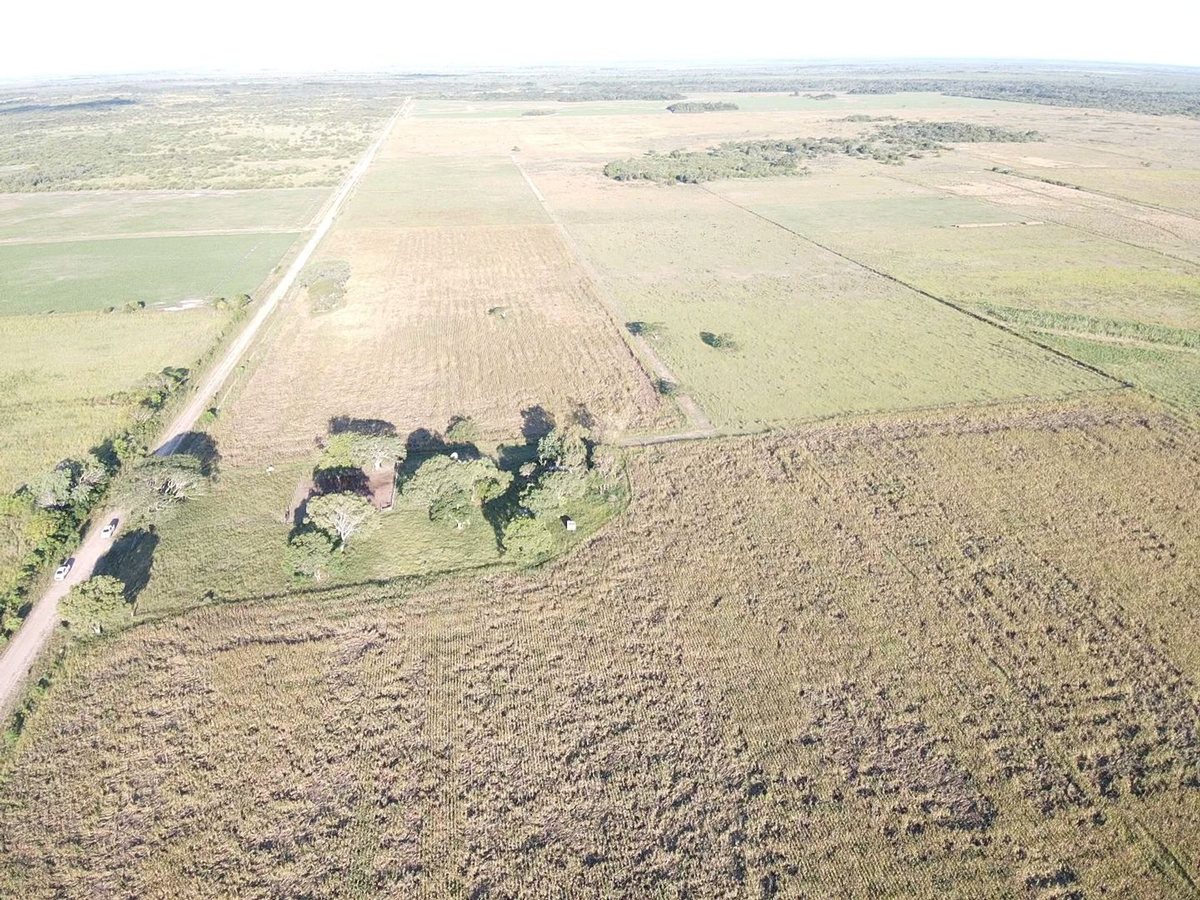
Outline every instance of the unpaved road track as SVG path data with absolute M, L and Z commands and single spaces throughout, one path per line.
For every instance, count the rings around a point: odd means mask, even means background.
M 96 564 L 112 543 L 112 539 L 101 538 L 100 528 L 92 528 L 74 555 L 73 569 L 65 580 L 53 582 L 36 602 L 17 633 L 6 647 L 0 659 L 0 710 L 6 711 L 10 702 L 14 699 L 30 668 L 58 623 L 57 609 L 59 601 L 67 594 L 73 585 L 89 577 Z M 113 518 L 123 518 L 123 513 L 113 512 L 100 521 L 106 523 Z
M 205 380 L 189 402 L 166 430 L 154 452 L 158 455 L 169 455 L 178 445 L 180 438 L 192 429 L 230 375 L 234 371 L 263 324 L 293 286 L 315 250 L 332 226 L 337 214 L 369 166 L 379 148 L 388 136 L 397 120 L 410 114 L 413 104 L 410 97 L 392 118 L 382 132 L 347 176 L 331 200 L 309 239 L 269 295 L 262 301 L 253 317 L 222 358 L 210 371 Z
M 291 288 L 314 252 L 331 227 L 337 215 L 399 119 L 411 115 L 412 101 L 410 97 L 389 121 L 377 140 L 370 146 L 344 180 L 328 203 L 310 238 L 222 358 L 211 370 L 193 397 L 163 433 L 154 453 L 161 456 L 169 455 L 192 429 L 230 374 L 234 371 L 263 324 Z M 6 713 L 12 706 L 30 669 L 58 623 L 58 603 L 73 586 L 89 578 L 111 542 L 100 537 L 99 528 L 92 527 L 86 534 L 74 558 L 74 565 L 66 580 L 53 583 L 36 601 L 22 625 L 0 654 L 0 713 Z M 93 520 L 98 523 L 106 523 L 115 517 L 124 518 L 119 512 L 111 511 Z

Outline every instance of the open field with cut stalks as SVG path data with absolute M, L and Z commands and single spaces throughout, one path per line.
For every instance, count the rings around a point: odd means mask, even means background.
M 411 76 L 312 87 L 312 113 L 254 83 L 235 92 L 208 132 L 191 100 L 167 116 L 166 93 L 101 109 L 136 132 L 156 117 L 165 130 L 138 165 L 107 158 L 79 171 L 57 168 L 0 198 L 0 258 L 10 253 L 11 315 L 0 315 L 0 474 L 16 485 L 60 454 L 101 440 L 147 373 L 194 363 L 243 320 L 239 303 L 102 313 L 100 282 L 139 283 L 109 268 L 129 263 L 165 308 L 220 277 L 264 280 L 325 208 L 320 245 L 215 395 L 195 428 L 159 457 L 133 451 L 104 487 L 123 524 L 92 580 L 68 593 L 54 638 L 0 748 L 0 894 L 16 896 L 605 897 L 1193 897 L 1200 886 L 1200 439 L 1200 120 L 1162 72 L 1141 92 L 1111 72 L 939 81 L 861 71 L 824 80 L 805 73 L 658 73 L 640 80 Z M 0 510 L 1 558 L 13 573 L 60 493 L 92 489 L 82 466 L 56 469 Z M 400 107 L 386 138 L 341 208 L 323 193 L 383 114 Z M 37 159 L 0 134 L 0 184 Z M 69 258 L 83 246 L 100 258 L 72 288 Z M 162 150 L 185 133 L 196 142 L 181 159 Z
M 1052 895 L 1057 890 L 1185 897 L 1195 870 L 1197 822 L 1196 608 L 1186 602 L 1200 551 L 1194 516 L 1200 473 L 1190 430 L 1131 401 L 1099 402 L 896 418 L 760 438 L 646 449 L 631 456 L 631 508 L 574 556 L 534 573 L 457 578 L 437 587 L 355 585 L 263 604 L 219 606 L 156 622 L 72 654 L 5 769 L 3 886 L 23 896 L 90 891 L 284 893 L 358 897 L 392 891 L 447 897 L 488 888 L 506 894 L 536 891 L 549 879 L 571 893 L 870 894 L 874 896 Z

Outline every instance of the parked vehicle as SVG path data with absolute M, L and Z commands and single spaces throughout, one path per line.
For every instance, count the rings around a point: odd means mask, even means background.
M 104 539 L 110 539 L 114 534 L 119 524 L 119 518 L 115 518 L 105 525 L 100 534 L 100 537 Z
M 63 581 L 68 575 L 73 567 L 75 560 L 71 558 L 65 561 L 55 572 L 54 577 L 54 581 Z

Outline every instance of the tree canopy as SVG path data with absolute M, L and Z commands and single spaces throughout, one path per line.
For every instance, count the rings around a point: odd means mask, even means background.
M 204 474 L 204 462 L 195 456 L 180 453 L 163 457 L 153 456 L 144 459 L 128 469 L 127 475 L 119 481 L 118 502 L 126 506 L 134 520 L 152 519 L 166 510 L 193 497 L 207 493 L 210 479 Z
M 544 464 L 551 464 L 558 467 L 572 469 L 586 467 L 589 461 L 590 447 L 590 431 L 576 422 L 555 427 L 538 442 L 538 458 Z
M 474 515 L 485 503 L 504 494 L 512 482 L 512 474 L 499 468 L 492 460 L 485 458 L 458 460 L 446 455 L 436 455 L 423 462 L 403 489 L 405 496 L 425 506 L 430 519 L 453 521 L 460 530 L 470 523 Z
M 326 442 L 319 468 L 368 467 L 377 470 L 406 458 L 405 440 L 394 434 L 345 431 L 330 435 Z
M 341 492 L 321 495 L 311 498 L 306 504 L 306 522 L 326 533 L 331 537 L 336 536 L 339 548 L 343 553 L 352 536 L 362 531 L 373 522 L 377 512 L 372 504 L 362 496 L 351 492 Z
M 325 531 L 313 527 L 303 529 L 293 534 L 289 541 L 286 559 L 286 564 L 290 573 L 309 577 L 317 581 L 322 580 L 331 566 L 335 547 L 334 538 Z
M 97 575 L 76 586 L 63 600 L 60 606 L 60 613 L 72 629 L 84 634 L 89 633 L 98 634 L 132 618 L 132 609 L 125 596 L 125 584 L 118 578 L 106 575 Z

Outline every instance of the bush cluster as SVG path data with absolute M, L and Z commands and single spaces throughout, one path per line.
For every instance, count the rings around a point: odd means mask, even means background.
M 666 109 L 672 113 L 696 113 L 718 111 L 735 111 L 739 109 L 736 103 L 721 101 L 685 101 L 669 105 Z
M 650 153 L 638 158 L 610 162 L 604 169 L 605 176 L 619 181 L 648 180 L 663 183 L 697 183 L 726 178 L 751 178 L 805 174 L 800 162 L 823 157 L 841 155 L 889 164 L 902 164 L 905 159 L 947 149 L 945 143 L 1006 142 L 1038 141 L 1044 139 L 1038 132 L 956 122 L 929 122 L 913 121 L 884 124 L 856 138 L 831 137 L 727 142 L 704 151 L 673 151 L 666 154 Z

